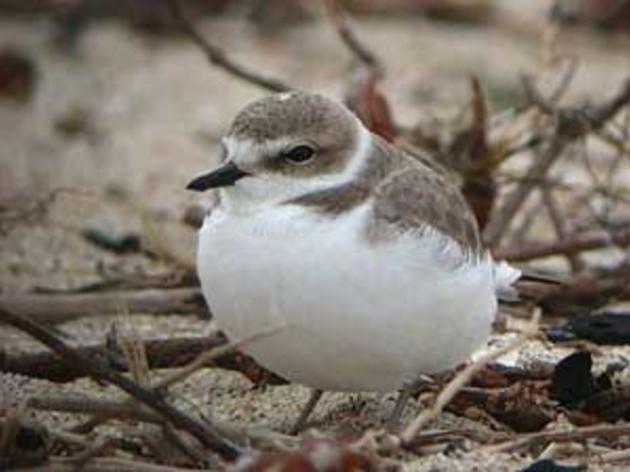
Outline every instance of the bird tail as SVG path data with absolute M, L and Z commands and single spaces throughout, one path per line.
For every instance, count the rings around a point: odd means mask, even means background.
M 514 303 L 521 302 L 528 298 L 526 292 L 524 295 L 519 289 L 518 282 L 529 282 L 534 284 L 555 285 L 559 285 L 564 282 L 559 278 L 543 274 L 531 272 L 526 270 L 517 269 L 504 261 L 497 261 L 494 266 L 494 275 L 496 295 L 499 301 L 506 303 Z
M 504 261 L 496 261 L 493 269 L 495 290 L 498 300 L 506 302 L 516 302 L 520 300 L 518 292 L 514 286 L 514 283 L 521 278 L 522 274 L 521 270 L 515 268 Z

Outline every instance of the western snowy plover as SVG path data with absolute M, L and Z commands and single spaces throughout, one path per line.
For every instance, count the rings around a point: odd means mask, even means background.
M 440 372 L 468 358 L 487 338 L 497 307 L 496 290 L 509 286 L 521 273 L 505 264 L 496 264 L 482 245 L 475 218 L 458 188 L 434 169 L 374 135 L 345 107 L 320 95 L 300 92 L 271 95 L 246 106 L 237 116 L 224 140 L 221 167 L 191 181 L 187 188 L 198 191 L 220 187 L 219 200 L 205 221 L 199 235 L 198 269 L 203 291 L 220 328 L 234 341 L 285 324 L 287 328 L 246 345 L 243 349 L 264 366 L 289 380 L 309 386 L 315 393 L 299 421 L 301 425 L 323 390 L 352 391 L 402 391 L 396 411 L 400 415 L 406 387 L 422 374 Z

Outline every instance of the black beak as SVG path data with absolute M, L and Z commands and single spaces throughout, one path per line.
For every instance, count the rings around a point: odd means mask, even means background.
M 197 191 L 201 192 L 213 188 L 228 186 L 233 185 L 238 180 L 250 174 L 241 170 L 232 162 L 228 162 L 228 163 L 209 173 L 198 177 L 189 182 L 186 188 L 189 190 Z

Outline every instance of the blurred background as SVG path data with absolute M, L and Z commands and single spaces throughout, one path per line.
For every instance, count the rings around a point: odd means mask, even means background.
M 103 239 L 134 248 L 142 238 L 170 263 L 193 264 L 196 235 L 184 221 L 197 218 L 190 206 L 202 200 L 184 190 L 187 179 L 215 164 L 219 139 L 240 107 L 267 92 L 208 63 L 202 51 L 182 32 L 164 0 L 4 0 L 0 2 L 0 238 L 1 291 L 9 293 L 38 287 L 69 288 L 100 279 L 108 267 L 123 264 L 114 251 L 102 251 Z M 341 2 L 360 41 L 379 59 L 385 72 L 379 77 L 379 89 L 397 126 L 420 129 L 435 140 L 452 131 L 469 104 L 471 74 L 479 78 L 492 115 L 517 108 L 523 101 L 521 74 L 530 74 L 557 84 L 568 61 L 574 69 L 562 98 L 571 104 L 602 100 L 620 87 L 630 70 L 630 2 L 622 0 L 552 0 L 529 2 L 514 0 L 350 0 Z M 343 99 L 352 94 L 355 59 L 338 37 L 322 2 L 287 0 L 194 0 L 181 2 L 187 16 L 204 37 L 236 62 L 263 75 L 274 76 L 295 86 Z M 131 255 L 123 263 L 140 272 L 164 260 Z
M 532 340 L 503 362 L 537 373 L 543 365 L 548 378 L 575 338 L 625 346 L 593 350 L 597 372 L 621 371 L 626 381 L 604 404 L 579 403 L 584 411 L 605 421 L 630 420 L 628 300 L 630 289 L 630 0 L 180 0 L 0 0 L 0 305 L 49 324 L 77 347 L 122 339 L 202 342 L 218 338 L 200 295 L 194 264 L 197 230 L 210 197 L 185 191 L 188 180 L 216 164 L 222 137 L 236 113 L 249 102 L 275 89 L 298 88 L 320 92 L 346 103 L 375 132 L 412 152 L 427 150 L 460 185 L 476 213 L 486 241 L 498 258 L 562 278 L 566 283 L 530 294 L 543 313 L 541 340 Z M 207 368 L 176 387 L 186 404 L 231 421 L 265 425 L 282 432 L 292 424 L 309 393 L 297 384 L 265 389 L 269 374 L 234 362 L 226 367 L 244 374 Z M 566 430 L 567 409 L 547 408 L 547 391 L 532 396 L 516 382 L 514 405 L 503 400 L 475 419 L 443 414 L 439 427 L 496 429 L 498 420 L 518 432 L 539 431 L 558 419 Z M 328 395 L 318 428 L 345 433 L 381 426 L 392 405 L 394 395 L 353 397 L 340 393 Z M 27 395 L 60 392 L 112 395 L 112 390 L 83 379 L 59 385 L 47 381 L 50 371 L 37 357 L 34 374 L 20 369 L 0 373 L 0 415 Z M 500 345 L 530 317 L 532 305 L 502 307 L 491 344 Z M 18 331 L 0 327 L 0 362 L 42 349 Z M 530 459 L 513 453 L 472 458 L 470 470 L 518 470 Z M 569 376 L 588 383 L 585 395 L 592 393 L 591 360 L 587 355 L 583 376 Z M 565 317 L 573 324 L 571 330 L 555 331 Z M 189 361 L 175 355 L 163 368 Z M 590 424 L 581 416 L 567 416 L 576 425 Z M 69 420 L 57 415 L 47 425 Z M 438 470 L 429 459 L 424 470 Z M 465 401 L 458 413 L 470 411 Z M 178 457 L 163 463 L 180 464 Z

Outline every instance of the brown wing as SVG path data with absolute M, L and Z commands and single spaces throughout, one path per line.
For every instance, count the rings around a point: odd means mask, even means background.
M 398 231 L 419 230 L 428 226 L 455 240 L 464 250 L 481 255 L 482 246 L 476 221 L 472 212 L 460 190 L 453 184 L 447 181 L 438 173 L 420 163 L 395 172 L 377 186 L 373 194 L 374 202 L 372 227 L 377 238 L 385 236 L 394 229 Z

